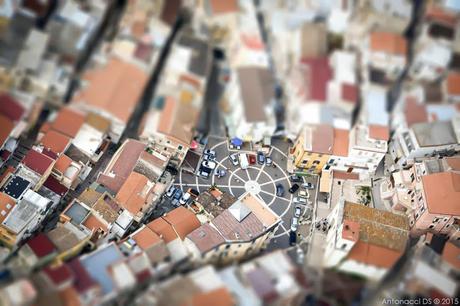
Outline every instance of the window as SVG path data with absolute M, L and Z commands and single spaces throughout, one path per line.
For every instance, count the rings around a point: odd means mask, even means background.
M 434 225 L 432 224 L 428 227 L 431 229 L 435 228 L 434 227 Z
M 225 249 L 229 249 L 230 248 L 230 244 L 229 244 L 225 246 Z
M 178 147 L 178 150 L 182 150 L 183 148 L 182 144 L 181 146 L 180 144 Z

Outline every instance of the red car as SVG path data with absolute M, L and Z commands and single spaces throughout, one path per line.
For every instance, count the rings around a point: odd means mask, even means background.
M 249 160 L 249 162 L 251 165 L 256 164 L 256 156 L 252 154 L 248 154 Z

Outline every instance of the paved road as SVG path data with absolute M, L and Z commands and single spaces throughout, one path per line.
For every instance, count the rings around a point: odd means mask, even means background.
M 274 166 L 259 165 L 259 164 L 250 165 L 248 169 L 244 170 L 239 167 L 232 164 L 228 156 L 235 151 L 229 151 L 227 139 L 222 137 L 210 136 L 208 147 L 216 151 L 218 169 L 227 169 L 227 175 L 221 178 L 213 177 L 206 179 L 185 172 L 181 172 L 176 179 L 175 185 L 179 187 L 184 191 L 191 187 L 201 192 L 208 189 L 213 185 L 226 192 L 238 197 L 248 191 L 258 194 L 271 209 L 282 218 L 282 222 L 276 232 L 274 238 L 269 246 L 269 249 L 285 248 L 289 246 L 289 229 L 294 207 L 292 203 L 293 195 L 287 191 L 292 185 L 289 179 L 289 174 L 285 171 L 287 159 L 286 152 L 289 145 L 283 141 L 275 141 L 270 151 Z M 284 195 L 280 197 L 276 196 L 276 184 L 282 184 L 285 190 Z

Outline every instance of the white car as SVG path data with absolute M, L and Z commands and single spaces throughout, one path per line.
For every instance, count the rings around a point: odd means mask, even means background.
M 206 179 L 207 178 L 210 176 L 210 172 L 205 171 L 201 169 L 199 172 L 199 176 Z
M 213 159 L 216 158 L 216 151 L 215 151 L 211 149 L 208 149 L 204 151 L 204 154 L 209 156 Z
M 247 155 L 248 154 L 242 153 L 240 154 L 239 155 L 239 160 L 241 169 L 243 169 L 243 170 L 248 168 L 249 167 L 249 163 Z
M 305 182 L 307 183 L 303 183 L 302 186 L 303 188 L 308 189 L 314 189 L 315 187 L 315 185 L 309 182 Z
M 304 190 L 300 190 L 298 194 L 299 196 L 305 198 L 309 199 L 310 195 L 309 195 L 308 191 Z
M 295 217 L 299 218 L 301 214 L 301 210 L 302 211 L 300 206 L 296 206 L 295 208 L 294 215 Z
M 295 197 L 293 201 L 296 204 L 307 204 L 307 199 L 302 197 Z
M 166 195 L 169 198 L 171 198 L 174 194 L 176 190 L 177 189 L 173 186 L 169 186 L 171 187 L 167 190 Z
M 189 200 L 191 198 L 191 194 L 187 192 L 185 193 L 184 193 L 179 201 L 179 202 L 181 205 L 185 205 Z
M 291 221 L 291 227 L 290 229 L 292 232 L 296 232 L 298 228 L 299 224 L 299 222 L 297 221 L 299 221 L 297 217 L 293 217 Z
M 238 158 L 238 154 L 236 153 L 234 153 L 229 156 L 231 162 L 234 166 L 238 166 L 239 164 Z
M 217 165 L 216 162 L 212 161 L 208 160 L 210 161 L 204 161 L 202 162 L 202 166 L 211 170 L 214 170 L 215 169 Z

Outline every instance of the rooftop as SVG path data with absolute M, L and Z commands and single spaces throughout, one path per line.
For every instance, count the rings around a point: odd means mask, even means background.
M 450 95 L 460 95 L 460 72 L 450 72 L 447 77 L 446 79 L 447 85 L 447 93 Z
M 421 103 L 418 103 L 415 98 L 409 97 L 406 100 L 406 101 L 404 109 L 404 113 L 408 127 L 409 127 L 416 123 L 420 123 L 427 122 L 428 120 L 428 115 L 427 110 L 425 105 Z
M 324 154 L 333 154 L 334 136 L 334 130 L 332 126 L 327 124 L 320 124 L 318 125 L 309 125 L 305 126 L 303 131 L 304 135 L 304 149 L 312 152 Z
M 12 176 L 11 176 L 7 183 L 3 186 L 2 191 L 6 194 L 15 199 L 19 199 L 22 194 L 28 189 L 31 183 L 27 180 L 19 176 L 14 175 Z
M 0 193 L 0 223 L 3 222 L 8 215 L 12 209 L 16 204 L 15 200 L 11 197 L 6 194 L 7 193 L 1 192 Z
M 372 32 L 370 39 L 370 47 L 372 51 L 382 52 L 391 54 L 398 55 L 406 56 L 407 50 L 407 43 L 405 39 L 400 35 L 394 33 L 386 32 Z
M 6 117 L 12 121 L 16 122 L 20 120 L 25 112 L 25 110 L 23 106 L 15 99 L 10 95 L 5 93 L 1 93 L 3 94 L 0 94 L 0 114 Z
M 225 242 L 225 239 L 214 227 L 207 223 L 204 224 L 187 235 L 187 238 L 191 240 L 194 243 L 201 253 L 204 253 L 209 251 L 221 244 Z
M 167 243 L 179 238 L 183 240 L 187 235 L 200 226 L 200 223 L 196 216 L 191 211 L 184 207 L 180 206 L 166 214 L 162 217 L 158 218 L 147 224 L 148 227 L 157 234 Z
M 385 211 L 372 208 L 359 204 L 345 202 L 343 220 L 347 220 L 359 223 L 359 240 L 362 242 L 400 252 L 401 253 L 405 250 L 408 237 L 409 224 L 406 216 L 400 215 Z
M 265 110 L 271 101 L 274 94 L 273 79 L 268 69 L 254 66 L 255 67 L 246 67 L 237 69 L 237 73 L 239 81 L 239 87 L 241 94 L 241 98 L 243 102 L 245 117 L 248 122 L 259 122 L 267 120 Z
M 460 173 L 450 172 L 440 172 L 422 176 L 422 183 L 423 183 L 426 201 L 428 207 L 428 211 L 433 214 L 443 214 L 447 215 L 460 216 L 460 207 L 459 203 L 460 193 Z
M 458 141 L 454 130 L 451 121 L 437 121 L 433 122 L 418 123 L 413 125 L 412 128 L 419 145 L 422 147 L 433 146 L 438 146 L 457 143 Z
M 127 123 L 134 109 L 141 97 L 148 80 L 148 75 L 141 69 L 134 64 L 126 62 L 118 58 L 112 57 L 108 61 L 104 66 L 88 70 L 83 74 L 83 79 L 88 82 L 87 86 L 77 93 L 73 100 L 73 103 L 80 103 L 112 115 L 122 122 Z
M 99 248 L 91 253 L 81 257 L 80 260 L 81 263 L 92 278 L 101 286 L 103 294 L 107 294 L 113 291 L 114 285 L 111 277 L 108 270 L 109 266 L 123 259 L 123 255 L 115 244 L 112 243 L 104 247 Z
M 126 209 L 134 215 L 142 211 L 142 207 L 147 204 L 148 204 L 152 189 L 153 185 L 144 175 L 135 172 L 131 172 L 131 173 L 125 181 L 116 196 L 117 201 Z
M 83 124 L 85 120 L 85 114 L 70 107 L 65 107 L 60 110 L 51 125 L 52 129 L 53 129 L 69 137 L 74 138 L 80 129 Z
M 115 193 L 119 191 L 125 181 L 131 173 L 134 168 L 137 161 L 139 157 L 145 148 L 145 144 L 139 141 L 132 139 L 127 139 L 123 144 L 117 151 L 113 156 L 111 161 L 103 173 L 100 173 L 97 182 L 103 185 Z
M 306 58 L 302 59 L 301 64 L 304 64 L 307 69 L 306 69 L 304 77 L 305 79 L 305 85 L 307 89 L 308 93 L 308 100 L 312 100 L 324 102 L 327 98 L 327 85 L 329 81 L 332 77 L 332 70 L 329 64 L 329 57 L 313 57 L 311 58 Z
M 10 135 L 10 134 L 13 130 L 14 126 L 14 122 L 10 119 L 2 114 L 0 114 L 0 147 L 3 147 L 4 144 Z
M 50 168 L 54 161 L 54 160 L 47 156 L 33 149 L 32 149 L 27 152 L 27 153 L 22 161 L 22 163 L 30 169 L 41 175 L 44 175 Z

